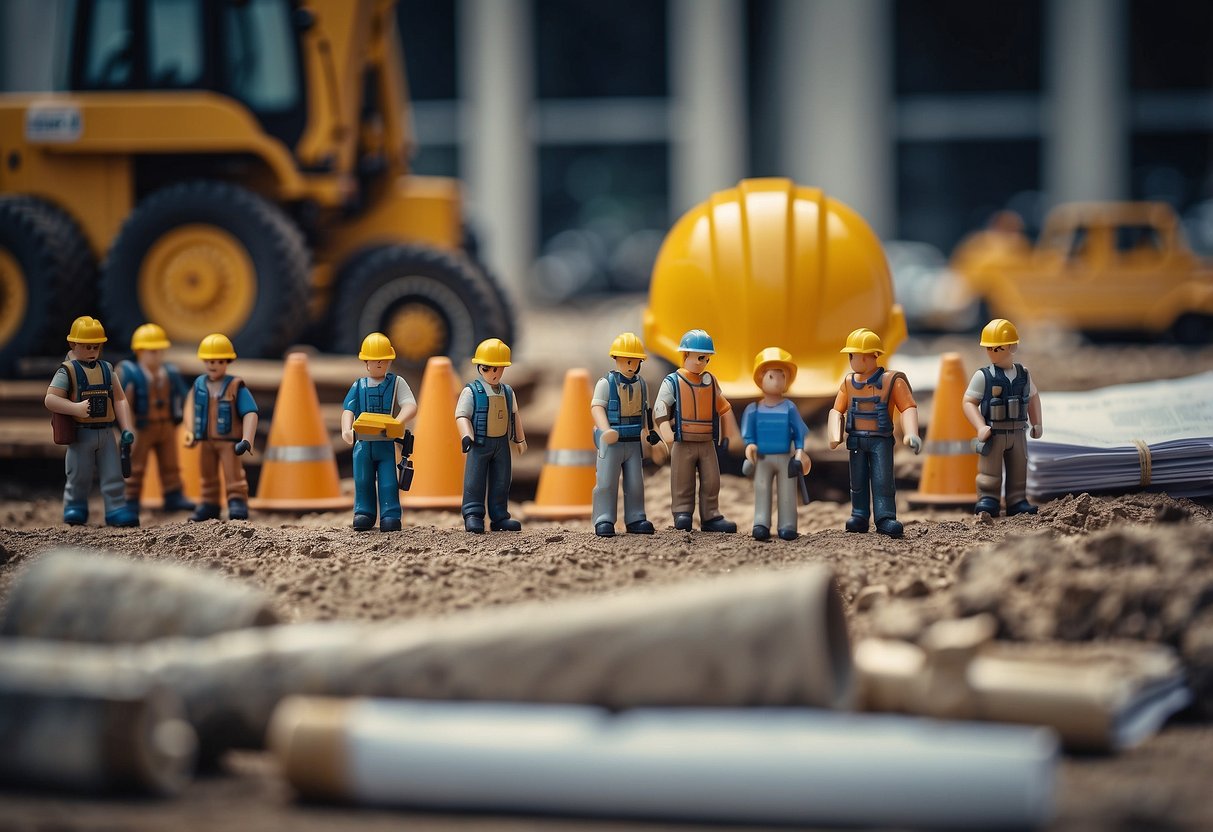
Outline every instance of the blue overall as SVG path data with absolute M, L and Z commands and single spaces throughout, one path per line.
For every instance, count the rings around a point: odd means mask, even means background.
M 400 519 L 401 512 L 397 474 L 396 442 L 385 439 L 365 439 L 358 437 L 353 448 L 353 469 L 355 484 L 354 514 L 376 518 L 376 499 L 379 516 L 384 519 Z M 344 409 L 353 412 L 355 419 L 363 413 L 391 414 L 394 405 L 397 377 L 389 372 L 378 386 L 370 386 L 366 377 L 354 382 L 344 401 Z
M 476 379 L 466 385 L 472 390 L 474 408 L 473 419 L 473 443 L 465 462 L 462 515 L 483 518 L 486 513 L 486 491 L 487 495 L 487 512 L 491 521 L 496 522 L 509 519 L 508 499 L 512 476 L 512 462 L 510 454 L 510 442 L 514 432 L 513 392 L 509 386 L 502 383 L 508 422 L 507 433 L 498 437 L 487 436 L 488 412 L 488 395 L 481 379 Z
M 851 384 L 850 403 L 846 416 L 847 438 L 846 446 L 850 453 L 850 471 L 852 516 L 868 519 L 872 517 L 874 506 L 876 522 L 896 518 L 896 507 L 893 462 L 894 439 L 892 422 L 888 400 L 898 373 L 886 375 L 884 368 L 880 368 L 866 381 L 858 381 L 852 373 L 846 383 Z M 863 428 L 856 427 L 857 418 L 867 425 L 875 420 L 875 427 Z

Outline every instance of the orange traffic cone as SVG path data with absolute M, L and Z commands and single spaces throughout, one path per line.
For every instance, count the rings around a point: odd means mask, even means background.
M 182 484 L 182 489 L 185 496 L 198 503 L 201 499 L 200 452 L 200 446 L 185 447 L 186 424 L 190 423 L 190 415 L 187 413 L 187 420 L 177 428 L 178 455 Z M 226 488 L 220 475 L 220 504 L 226 504 Z
M 159 473 L 159 462 L 157 452 L 153 449 L 147 454 L 140 495 L 140 507 L 144 509 L 159 509 L 163 507 L 163 488 Z
M 930 425 L 924 448 L 924 457 L 919 490 L 908 495 L 910 505 L 973 506 L 977 500 L 976 481 L 978 460 L 970 442 L 976 437 L 976 431 L 964 415 L 962 404 L 969 380 L 959 353 L 947 353 L 942 356 L 939 382 L 934 395 Z
M 307 356 L 301 352 L 287 355 L 284 373 L 275 404 L 273 421 L 259 479 L 257 496 L 249 502 L 251 507 L 264 510 L 303 511 L 347 509 L 352 507 L 353 497 L 342 495 L 336 461 L 329 434 L 321 416 L 317 392 L 308 370 Z
M 411 459 L 414 466 L 414 477 L 409 491 L 400 493 L 402 507 L 419 509 L 460 509 L 462 505 L 464 461 L 459 433 L 455 422 L 454 413 L 461 384 L 456 376 L 450 359 L 444 356 L 433 356 L 427 361 L 418 398 L 419 410 L 414 424 L 415 444 Z
M 595 485 L 597 452 L 593 440 L 594 424 L 591 413 L 591 390 L 588 370 L 574 368 L 566 373 L 560 410 L 551 435 L 544 465 L 541 470 L 535 502 L 524 505 L 526 518 L 541 519 L 589 518 L 592 514 L 592 493 Z

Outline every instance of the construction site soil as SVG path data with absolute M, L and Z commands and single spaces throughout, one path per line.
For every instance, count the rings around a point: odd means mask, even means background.
M 186 523 L 183 516 L 146 515 L 141 529 L 67 528 L 61 524 L 61 499 L 49 488 L 34 493 L 11 476 L 0 482 L 0 604 L 22 569 L 56 546 L 89 547 L 212 571 L 263 589 L 283 622 L 440 617 L 494 605 L 611 593 L 641 585 L 668 585 L 705 575 L 823 563 L 833 568 L 848 608 L 852 639 L 875 634 L 914 639 L 930 622 L 988 611 L 997 618 L 1000 638 L 1028 641 L 1138 639 L 1169 644 L 1181 656 L 1196 694 L 1196 705 L 1138 748 L 1116 755 L 1066 756 L 1059 769 L 1056 829 L 1213 829 L 1209 781 L 1213 758 L 1213 503 L 1146 493 L 1112 496 L 1072 495 L 1041 503 L 1040 513 L 982 522 L 960 511 L 902 509 L 904 539 L 844 533 L 848 505 L 820 499 L 799 509 L 800 539 L 758 542 L 746 534 L 752 514 L 752 483 L 739 477 L 724 477 L 721 508 L 742 528 L 738 535 L 677 532 L 670 523 L 668 466 L 649 471 L 646 486 L 649 516 L 658 524 L 657 535 L 597 538 L 589 522 L 527 523 L 521 533 L 466 535 L 456 513 L 406 512 L 406 528 L 398 534 L 354 533 L 347 512 L 294 516 L 256 514 L 249 523 Z M 16 791 L 0 793 L 0 830 L 203 829 L 380 830 L 658 829 L 668 826 L 610 821 L 362 810 L 297 802 L 266 753 L 240 752 L 227 755 L 218 772 L 201 776 L 180 799 L 165 801 L 89 798 Z M 1127 381 L 1213 368 L 1211 352 L 1118 347 L 1102 355 Z M 1032 358 L 1042 389 L 1094 387 L 1072 369 L 1073 353 L 1041 351 Z M 829 492 L 845 494 L 845 467 L 823 465 L 811 475 L 835 480 Z

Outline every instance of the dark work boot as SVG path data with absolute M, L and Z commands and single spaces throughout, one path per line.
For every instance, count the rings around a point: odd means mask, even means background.
M 88 519 L 89 507 L 87 502 L 77 502 L 64 505 L 64 522 L 73 526 L 86 524 Z
M 105 521 L 107 526 L 116 527 L 139 527 L 139 517 L 137 507 L 127 503 L 112 512 L 105 513 Z
M 504 531 L 511 532 L 520 532 L 522 527 L 520 521 L 510 518 L 497 521 L 491 521 L 490 526 L 490 530 L 496 532 Z
M 999 501 L 996 497 L 984 496 L 977 501 L 974 508 L 974 514 L 980 514 L 985 513 L 993 517 L 998 517 L 1000 513 L 1000 506 Z
M 646 519 L 641 519 L 627 524 L 626 529 L 629 534 L 643 534 L 650 535 L 654 534 L 655 529 L 652 523 Z
M 894 518 L 883 518 L 876 521 L 876 531 L 881 534 L 894 538 L 898 538 L 902 537 L 903 531 L 903 524 Z
M 189 519 L 191 522 L 198 522 L 215 519 L 219 519 L 221 512 L 219 504 L 204 503 L 200 503 Z
M 770 539 L 770 532 L 769 527 L 761 525 L 753 525 L 752 535 L 755 540 L 766 540 Z
M 692 515 L 689 513 L 674 513 L 674 528 L 677 530 L 689 531 L 692 527 Z
M 232 499 L 228 501 L 228 514 L 230 520 L 248 520 L 248 506 L 246 501 L 238 499 Z
M 483 517 L 469 515 L 464 517 L 465 531 L 476 534 L 483 534 L 485 530 Z
M 402 530 L 402 522 L 400 518 L 390 517 L 381 518 L 380 525 L 381 532 L 394 532 Z
M 779 538 L 786 541 L 791 541 L 798 538 L 798 533 L 796 529 L 790 528 L 780 528 L 778 531 Z
M 354 514 L 352 526 L 355 531 L 367 531 L 374 528 L 375 518 L 369 515 L 361 514 Z
M 858 533 L 866 533 L 869 528 L 869 522 L 868 518 L 853 514 L 846 522 L 844 527 L 847 532 Z
M 196 506 L 192 501 L 185 497 L 182 491 L 179 489 L 173 491 L 165 492 L 163 496 L 163 510 L 167 512 L 186 511 L 193 511 Z
M 603 520 L 595 525 L 595 534 L 600 537 L 611 537 L 615 536 L 615 531 L 614 524 Z
M 719 533 L 735 533 L 737 529 L 736 522 L 726 520 L 723 516 L 718 516 L 709 520 L 701 522 L 701 529 L 706 532 Z
M 1022 500 L 1008 507 L 1006 513 L 1008 517 L 1020 514 L 1037 514 L 1038 510 L 1037 506 L 1032 505 L 1026 500 Z

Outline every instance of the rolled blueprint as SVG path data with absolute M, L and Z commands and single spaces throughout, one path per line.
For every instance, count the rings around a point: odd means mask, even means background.
M 185 566 L 136 560 L 93 552 L 62 549 L 47 554 L 24 571 L 10 591 L 0 626 L 0 635 L 111 643 L 142 642 L 170 636 L 202 637 L 229 630 L 272 624 L 278 621 L 263 594 L 247 586 Z
M 993 829 L 1035 827 L 1051 819 L 1057 740 L 1049 729 L 938 722 L 917 718 L 842 714 L 810 709 L 645 709 L 614 714 L 592 707 L 482 703 L 430 703 L 394 700 L 343 700 L 296 697 L 282 702 L 272 720 L 269 743 L 291 784 L 305 796 L 391 806 L 740 823 Z
M 129 667 L 118 672 L 108 663 L 86 661 L 67 674 L 49 675 L 39 662 L 23 662 L 20 657 L 34 653 L 5 653 L 0 682 L 0 783 L 85 792 L 139 792 L 164 796 L 178 794 L 191 779 L 197 744 L 195 733 L 184 717 L 184 706 L 177 695 Z
M 136 647 L 103 649 L 61 644 L 57 650 L 45 643 L 29 650 L 49 675 L 70 673 L 80 661 L 100 661 L 144 670 L 182 696 L 207 756 L 228 747 L 261 747 L 272 708 L 290 694 L 594 704 L 615 708 L 668 705 L 683 706 L 802 705 L 849 708 L 854 692 L 845 616 L 832 574 L 822 566 L 783 572 L 730 575 L 702 582 L 552 603 L 503 607 L 440 619 L 385 623 L 320 623 L 248 629 L 199 640 L 167 639 Z M 0 674 L 4 673 L 5 655 L 21 647 L 18 639 L 0 643 Z

